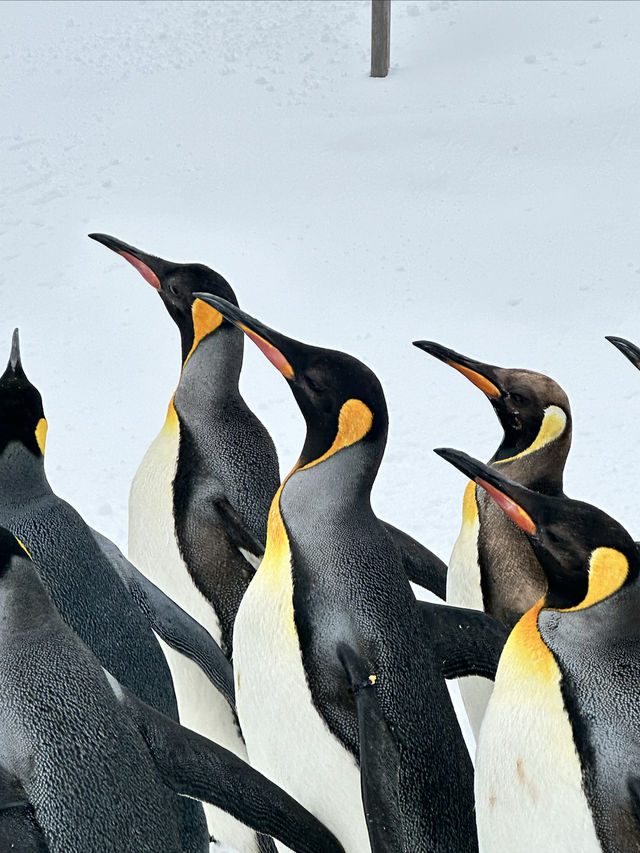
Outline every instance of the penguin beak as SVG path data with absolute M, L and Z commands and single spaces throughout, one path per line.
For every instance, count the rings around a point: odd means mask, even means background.
M 18 377 L 22 379 L 26 379 L 23 367 L 21 362 L 21 358 L 19 336 L 19 331 L 17 327 L 13 333 L 10 355 L 5 372 L 0 378 L 0 383 L 7 379 L 14 379 Z
M 19 371 L 23 371 L 21 360 L 19 336 L 19 329 L 15 328 L 13 332 L 11 349 L 9 361 L 7 367 L 7 371 L 11 371 L 14 375 Z
M 497 368 L 474 360 L 462 355 L 435 342 L 429 341 L 414 341 L 413 345 L 449 365 L 461 373 L 487 396 L 494 400 L 502 396 L 502 392 L 499 386 L 496 374 Z
M 612 336 L 606 336 L 606 339 L 625 355 L 632 364 L 638 369 L 640 369 L 640 348 L 639 348 L 628 340 L 618 337 Z
M 438 455 L 446 460 L 468 477 L 486 490 L 493 499 L 514 523 L 521 529 L 530 536 L 536 536 L 537 528 L 531 514 L 535 514 L 540 496 L 528 489 L 500 475 L 492 468 L 459 451 L 447 448 L 440 448 L 433 451 Z
M 294 370 L 284 352 L 288 349 L 292 349 L 295 342 L 263 324 L 226 300 L 208 293 L 198 292 L 193 294 L 194 298 L 202 300 L 216 309 L 227 320 L 235 325 L 242 331 L 254 342 L 267 358 L 282 374 L 289 381 L 294 380 L 295 376 Z
M 109 235 L 98 233 L 93 233 L 88 235 L 91 239 L 95 240 L 120 255 L 136 268 L 143 278 L 157 290 L 162 291 L 161 280 L 171 265 L 167 261 L 144 252 Z

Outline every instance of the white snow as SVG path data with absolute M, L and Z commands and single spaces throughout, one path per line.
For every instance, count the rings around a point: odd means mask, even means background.
M 413 339 L 430 338 L 483 361 L 544 371 L 564 385 L 574 409 L 574 446 L 567 465 L 567 492 L 602 506 L 640 537 L 637 462 L 640 375 L 603 337 L 612 333 L 640 342 L 640 202 L 640 4 L 633 2 L 465 2 L 393 0 L 391 70 L 386 80 L 369 79 L 369 0 L 227 0 L 223 2 L 4 2 L 0 6 L 1 108 L 0 153 L 0 339 L 9 354 L 11 330 L 20 325 L 25 370 L 42 392 L 49 423 L 47 468 L 53 487 L 83 513 L 87 521 L 125 547 L 127 491 L 138 462 L 162 423 L 179 368 L 178 333 L 154 292 L 126 262 L 86 238 L 87 231 L 104 231 L 171 260 L 205 262 L 229 278 L 244 309 L 292 337 L 354 353 L 376 370 L 386 390 L 391 419 L 388 449 L 373 495 L 378 512 L 447 558 L 459 528 L 463 478 L 430 450 L 452 445 L 486 460 L 498 444 L 499 426 L 482 395 L 455 372 L 410 346 Z M 302 419 L 282 377 L 247 343 L 242 389 L 277 441 L 283 473 L 296 461 L 303 437 Z

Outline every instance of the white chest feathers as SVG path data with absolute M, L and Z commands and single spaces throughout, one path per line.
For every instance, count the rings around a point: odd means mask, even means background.
M 292 587 L 288 551 L 280 554 L 281 562 L 276 566 L 268 552 L 241 603 L 236 619 L 234 633 L 234 661 L 237 708 L 251 764 L 291 794 L 326 825 L 342 843 L 347 853 L 369 853 L 370 849 L 361 798 L 359 769 L 353 757 L 332 734 L 313 704 L 304 670 L 293 617 Z M 288 849 L 278 844 L 280 852 Z
M 221 636 L 219 621 L 214 610 L 192 581 L 179 550 L 175 530 L 173 499 L 173 485 L 179 453 L 179 427 L 176 413 L 171 404 L 164 427 L 149 448 L 135 475 L 130 492 L 129 523 L 129 557 L 143 573 L 203 626 L 218 643 Z M 216 742 L 246 760 L 247 754 L 230 709 L 226 702 L 196 664 L 160 641 L 172 674 L 181 724 Z M 246 853 L 257 853 L 257 841 L 255 833 L 223 811 L 205 803 L 205 811 L 210 832 L 217 838 Z
M 465 491 L 463 502 L 463 518 L 460 532 L 451 555 L 447 575 L 447 604 L 484 611 L 484 607 L 481 585 L 481 576 L 478 552 L 479 519 L 475 495 L 476 483 L 470 482 Z M 475 676 L 458 679 L 460 691 L 474 736 L 477 742 L 480 729 L 493 688 L 493 682 L 487 679 Z
M 537 607 L 522 618 L 510 636 L 500 661 L 495 686 L 480 733 L 476 758 L 476 808 L 481 853 L 600 853 L 601 849 L 583 790 L 579 758 L 574 745 L 572 729 L 564 705 L 560 688 L 560 672 L 554 658 L 537 633 Z

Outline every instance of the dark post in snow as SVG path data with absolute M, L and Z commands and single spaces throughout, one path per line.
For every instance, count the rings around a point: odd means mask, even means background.
M 391 14 L 390 10 L 391 0 L 372 0 L 371 58 L 371 77 L 387 77 L 390 61 L 390 22 Z

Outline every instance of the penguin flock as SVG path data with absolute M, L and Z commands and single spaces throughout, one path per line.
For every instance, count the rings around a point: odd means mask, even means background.
M 563 472 L 571 442 L 572 422 L 568 396 L 554 380 L 536 372 L 488 365 L 428 340 L 414 345 L 464 375 L 490 401 L 504 434 L 487 464 L 451 448 L 435 452 L 465 475 L 461 529 L 447 565 L 419 542 L 375 516 L 369 497 L 387 444 L 388 414 L 383 390 L 375 374 L 355 357 L 290 338 L 242 310 L 229 282 L 204 265 L 169 262 L 103 233 L 88 236 L 128 261 L 156 291 L 178 328 L 181 344 L 180 376 L 168 402 L 166 421 L 139 465 L 130 492 L 128 556 L 85 522 L 77 511 L 54 493 L 44 472 L 47 426 L 42 398 L 25 373 L 17 329 L 0 389 L 0 853 L 111 853 L 205 853 L 213 842 L 247 853 L 625 853 L 640 850 L 640 552 L 630 535 L 602 510 L 564 495 Z M 307 428 L 294 469 L 281 479 L 274 442 L 238 391 L 245 337 L 250 339 L 287 382 Z M 477 744 L 474 767 L 446 683 L 457 678 Z M 640 348 L 620 337 L 608 339 L 640 370 Z M 411 582 L 431 590 L 443 603 L 417 600 Z

